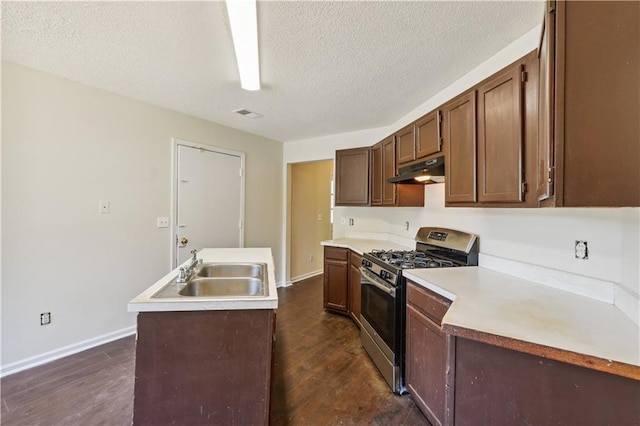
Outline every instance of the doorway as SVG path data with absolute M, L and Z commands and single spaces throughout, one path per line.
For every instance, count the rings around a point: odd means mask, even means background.
M 326 160 L 304 163 L 296 163 L 291 165 L 290 186 L 290 275 L 292 283 L 302 280 L 321 273 L 323 269 L 323 249 L 319 242 L 332 238 L 331 207 L 332 182 L 333 174 L 333 160 Z
M 174 219 L 172 223 L 172 267 L 176 267 L 191 256 L 190 251 L 204 248 L 227 247 L 244 247 L 244 174 L 245 154 L 215 147 L 174 139 L 173 144 L 173 203 Z

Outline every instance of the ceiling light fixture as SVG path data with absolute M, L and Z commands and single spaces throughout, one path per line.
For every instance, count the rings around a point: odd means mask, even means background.
M 242 88 L 251 91 L 260 90 L 260 77 L 258 48 L 256 0 L 226 0 L 227 11 L 229 19 Z

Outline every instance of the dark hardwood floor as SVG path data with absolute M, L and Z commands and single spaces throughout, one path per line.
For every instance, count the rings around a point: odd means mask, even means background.
M 408 395 L 400 397 L 391 392 L 360 344 L 358 327 L 348 318 L 324 312 L 322 308 L 322 275 L 279 290 L 271 404 L 271 425 L 428 425 L 426 420 Z M 0 424 L 5 425 L 47 425 L 130 425 L 132 416 L 135 340 L 129 337 L 4 378 L 0 382 L 2 402 Z

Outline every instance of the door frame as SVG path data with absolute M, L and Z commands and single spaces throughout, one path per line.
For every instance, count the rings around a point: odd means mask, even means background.
M 171 207 L 172 217 L 170 221 L 170 244 L 171 250 L 170 269 L 174 270 L 177 266 L 178 210 L 178 150 L 180 146 L 184 146 L 197 149 L 201 149 L 213 152 L 240 157 L 241 166 L 240 173 L 241 182 L 240 207 L 239 240 L 239 247 L 244 247 L 245 209 L 245 160 L 246 154 L 241 152 L 176 138 L 172 138 L 171 143 L 171 160 L 172 164 L 171 183 Z

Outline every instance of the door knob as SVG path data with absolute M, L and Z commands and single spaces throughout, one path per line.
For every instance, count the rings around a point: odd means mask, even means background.
M 183 247 L 187 245 L 189 240 L 185 237 L 182 237 L 180 241 L 181 246 L 183 246 Z

